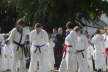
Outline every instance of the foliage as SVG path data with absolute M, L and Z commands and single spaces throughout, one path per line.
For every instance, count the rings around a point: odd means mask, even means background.
M 69 20 L 73 20 L 73 22 L 76 18 L 81 19 L 82 17 L 88 20 L 94 20 L 98 19 L 101 15 L 101 14 L 105 13 L 108 14 L 108 4 L 107 0 L 0 0 L 0 26 L 1 26 L 6 29 L 7 27 L 2 26 L 4 25 L 9 26 L 10 29 L 6 31 L 3 32 L 7 32 L 15 25 L 15 21 L 20 18 L 24 18 L 30 25 L 31 26 L 32 26 L 37 22 L 41 22 L 47 30 L 51 30 L 54 27 L 61 27 L 59 26 L 65 27 L 65 23 Z

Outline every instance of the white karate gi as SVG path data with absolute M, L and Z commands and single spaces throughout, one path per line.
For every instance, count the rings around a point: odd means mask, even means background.
M 55 59 L 54 58 L 54 53 L 53 49 L 55 45 L 55 43 L 51 41 L 48 43 L 48 58 L 49 62 L 48 60 L 49 64 L 49 70 L 54 70 Z
M 94 49 L 92 45 L 90 43 L 89 46 L 87 48 L 87 60 L 89 65 L 90 71 L 93 71 L 93 65 L 92 60 L 92 56 L 94 56 Z
M 24 27 L 23 29 L 26 33 L 26 35 L 30 34 L 30 27 L 28 26 Z
M 104 45 L 105 43 L 105 49 L 108 48 L 108 35 L 107 34 L 103 34 L 105 40 Z M 108 66 L 108 58 L 105 54 L 105 58 L 107 58 L 107 61 L 106 66 Z
M 22 72 L 26 71 L 25 70 L 25 64 L 24 57 L 24 53 L 19 45 L 19 50 L 17 50 L 18 46 L 18 45 L 14 43 L 15 40 L 18 44 L 20 42 L 20 43 L 20 44 L 24 44 L 26 38 L 27 32 L 24 28 L 23 31 L 22 38 L 21 42 L 20 41 L 21 38 L 21 34 L 18 32 L 16 28 L 13 28 L 11 32 L 10 31 L 10 35 L 8 39 L 11 43 L 12 45 L 12 51 L 13 61 L 12 68 L 12 72 L 19 72 L 17 71 Z
M 65 38 L 65 44 L 67 45 L 71 45 L 73 47 L 67 47 L 66 54 L 66 58 L 65 56 L 66 60 L 66 64 L 67 72 L 76 72 L 77 70 L 77 59 L 76 50 L 77 36 L 76 32 L 74 30 L 72 31 L 71 31 L 69 35 Z
M 41 30 L 37 35 L 37 31 L 35 30 L 31 31 L 30 36 L 30 41 L 32 45 L 30 51 L 31 49 L 31 61 L 29 69 L 29 72 L 47 72 L 49 71 L 48 67 L 49 68 L 48 64 L 49 66 L 48 61 L 48 52 L 47 54 L 48 50 L 47 52 L 48 46 L 47 44 L 49 40 L 47 32 L 45 30 L 41 29 Z M 36 47 L 39 46 L 40 46 L 40 48 Z
M 2 65 L 4 64 L 1 62 L 3 62 L 2 58 L 3 54 L 2 49 L 1 49 L 0 62 L 0 71 L 3 71 L 4 70 Z M 2 34 L 0 34 L 0 45 L 4 45 L 4 38 Z
M 64 54 L 60 65 L 59 72 L 67 72 L 66 62 L 66 58 L 65 60 Z
M 105 60 L 105 56 L 104 51 L 105 53 L 105 48 L 104 41 L 105 41 L 103 36 L 99 34 L 98 34 L 93 37 L 91 42 L 94 44 L 95 52 L 95 56 L 94 57 L 95 61 L 95 65 L 96 69 L 102 69 L 106 67 Z
M 5 45 L 3 48 L 3 65 L 5 70 L 11 70 L 12 66 L 12 51 L 11 47 L 13 46 L 9 45 Z
M 62 60 L 60 65 L 59 72 L 67 72 L 66 63 L 65 54 L 64 52 Z M 68 35 L 71 31 L 73 29 L 68 29 L 66 30 L 67 34 Z
M 84 35 L 80 35 L 79 37 L 78 35 L 78 39 L 77 50 L 80 52 L 77 52 L 77 56 L 78 66 L 79 70 L 78 68 L 78 72 L 90 72 L 89 65 L 87 59 L 87 53 L 88 41 L 86 36 Z

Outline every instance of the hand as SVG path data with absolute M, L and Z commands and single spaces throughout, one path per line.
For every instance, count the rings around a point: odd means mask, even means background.
M 7 44 L 10 44 L 10 41 L 8 40 L 6 40 L 5 43 L 5 44 L 9 45 Z

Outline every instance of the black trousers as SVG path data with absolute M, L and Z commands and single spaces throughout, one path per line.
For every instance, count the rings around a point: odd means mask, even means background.
M 58 70 L 59 69 L 62 59 L 63 53 L 62 55 L 63 46 L 55 46 L 54 51 L 55 63 L 54 67 L 55 66 Z
M 0 56 L 2 52 L 1 51 L 2 49 L 0 47 Z

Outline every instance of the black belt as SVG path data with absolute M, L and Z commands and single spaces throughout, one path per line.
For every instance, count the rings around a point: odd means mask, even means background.
M 25 44 L 21 44 L 15 41 L 12 42 L 15 43 L 17 46 L 18 44 L 17 51 L 18 51 L 20 47 L 22 51 L 22 54 L 23 52 L 26 57 L 27 55 L 27 49 L 25 48 Z
M 45 44 L 41 45 L 40 46 L 38 45 L 32 45 L 36 47 L 36 48 L 34 52 L 35 53 L 36 53 L 38 49 L 41 54 L 41 47 L 45 46 Z
M 25 44 L 21 44 L 15 41 L 12 42 L 15 43 L 17 46 L 18 44 L 17 50 L 19 50 L 19 46 L 22 50 L 25 48 Z
M 83 58 L 84 58 L 84 53 L 82 53 L 86 50 L 84 49 L 80 50 L 77 50 L 77 53 L 81 53 Z

